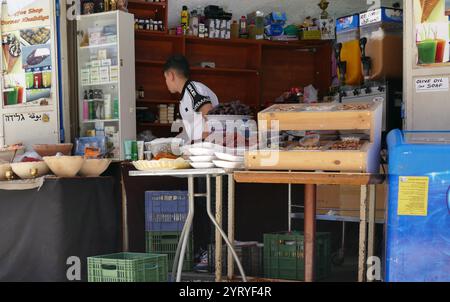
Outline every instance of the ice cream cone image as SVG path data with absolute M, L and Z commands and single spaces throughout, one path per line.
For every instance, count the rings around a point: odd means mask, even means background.
M 19 59 L 21 54 L 21 49 L 19 41 L 18 41 L 14 35 L 10 34 L 8 35 L 3 36 L 2 41 L 2 48 L 5 59 L 6 70 L 9 74 L 12 71 L 15 65 Z
M 426 22 L 429 18 L 434 9 L 439 3 L 442 0 L 420 0 L 420 2 L 422 9 L 422 17 L 421 21 L 422 23 Z

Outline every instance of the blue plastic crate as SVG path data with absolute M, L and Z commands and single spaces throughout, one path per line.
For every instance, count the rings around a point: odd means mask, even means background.
M 188 191 L 149 191 L 145 193 L 145 211 L 146 231 L 154 231 L 167 232 L 182 231 L 188 212 Z

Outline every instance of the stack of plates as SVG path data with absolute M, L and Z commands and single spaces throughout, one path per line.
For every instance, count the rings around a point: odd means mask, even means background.
M 219 160 L 213 160 L 214 165 L 220 168 L 227 169 L 233 169 L 231 170 L 239 169 L 243 169 L 244 167 L 244 157 L 242 156 L 238 156 L 226 153 L 216 152 L 215 155 L 218 159 Z
M 213 161 L 217 158 L 213 155 L 218 149 L 219 146 L 209 143 L 199 143 L 201 144 L 196 144 L 189 146 L 186 150 L 185 154 L 188 154 L 189 156 L 191 166 L 196 169 L 206 169 L 215 168 Z

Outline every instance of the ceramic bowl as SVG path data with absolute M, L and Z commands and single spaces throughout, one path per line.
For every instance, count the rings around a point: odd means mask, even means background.
M 2 163 L 4 164 L 0 164 L 0 181 L 6 180 L 6 172 L 11 170 L 11 165 L 8 163 Z
M 54 156 L 59 153 L 61 153 L 66 156 L 70 156 L 72 151 L 73 146 L 74 145 L 70 143 L 68 144 L 40 144 L 34 145 L 32 146 L 35 152 L 39 154 L 42 157 L 47 157 Z
M 39 162 L 31 162 L 13 163 L 12 162 L 11 167 L 14 173 L 22 179 L 30 179 L 43 176 L 49 173 L 49 168 L 48 166 L 45 162 L 41 161 Z
M 45 157 L 43 158 L 45 162 L 54 174 L 59 177 L 75 177 L 78 173 L 82 167 L 85 161 L 83 157 L 79 156 L 56 156 L 52 157 Z
M 112 160 L 108 159 L 86 159 L 79 173 L 81 176 L 90 177 L 97 177 L 101 175 L 109 166 L 111 164 Z

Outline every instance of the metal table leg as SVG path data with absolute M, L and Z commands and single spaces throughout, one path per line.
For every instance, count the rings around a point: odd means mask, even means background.
M 126 190 L 125 183 L 123 175 L 121 177 L 122 197 L 122 238 L 123 242 L 122 243 L 124 252 L 128 252 L 129 250 L 129 239 L 128 232 L 127 201 Z
M 233 174 L 228 174 L 228 237 L 234 248 L 235 238 L 235 187 L 234 178 Z M 232 280 L 234 276 L 234 261 L 233 256 L 230 249 L 228 247 L 227 258 L 227 262 L 228 266 L 227 269 L 227 276 L 229 280 Z
M 189 236 L 191 229 L 194 216 L 194 200 L 195 196 L 194 185 L 194 177 L 190 176 L 188 179 L 189 204 L 188 216 L 187 216 L 177 248 L 174 260 L 172 271 L 172 280 L 176 273 L 176 282 L 181 282 L 181 277 L 186 249 L 188 242 Z M 178 264 L 178 271 L 176 268 Z
M 367 233 L 367 200 L 368 186 L 364 185 L 365 186 L 361 186 L 360 205 L 360 227 L 359 250 L 359 254 L 358 277 L 358 282 L 364 282 L 365 278 L 365 269 L 366 255 Z
M 222 240 L 220 232 L 216 228 L 215 235 L 215 278 L 216 282 L 221 282 L 222 278 L 222 261 L 223 257 L 222 248 Z M 215 177 L 216 183 L 216 213 L 215 217 L 218 225 L 222 228 L 222 200 L 223 196 L 222 187 L 222 176 Z
M 214 225 L 215 227 L 220 233 L 223 239 L 226 243 L 228 247 L 231 251 L 234 258 L 241 274 L 242 278 L 244 282 L 248 282 L 244 271 L 240 261 L 232 245 L 224 232 L 220 226 L 215 219 L 211 211 L 211 197 L 210 190 L 211 178 L 208 174 L 207 179 L 207 212 L 210 219 Z
M 369 258 L 373 256 L 374 256 L 375 248 L 375 235 L 376 207 L 376 186 L 374 185 L 370 185 L 369 198 L 369 204 L 368 225 L 368 248 L 367 257 Z
M 304 231 L 304 246 L 305 268 L 305 282 L 313 282 L 314 280 L 315 263 L 314 262 L 315 250 L 316 228 L 316 185 L 307 184 L 309 185 L 305 185 L 305 208 Z

